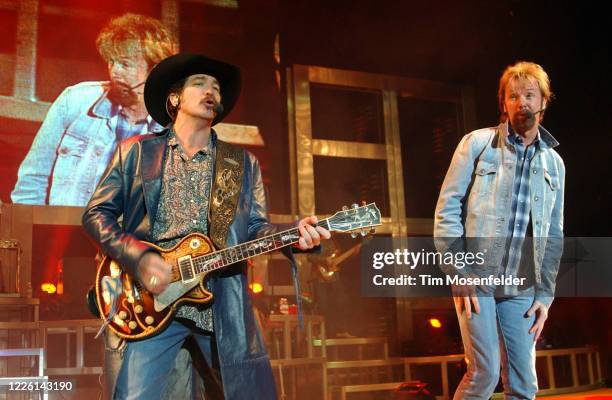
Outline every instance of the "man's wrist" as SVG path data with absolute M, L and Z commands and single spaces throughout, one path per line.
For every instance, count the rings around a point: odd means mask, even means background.
M 554 297 L 542 294 L 543 295 L 539 295 L 537 293 L 534 300 L 537 301 L 545 306 L 546 306 L 547 310 L 551 306 L 554 300 Z

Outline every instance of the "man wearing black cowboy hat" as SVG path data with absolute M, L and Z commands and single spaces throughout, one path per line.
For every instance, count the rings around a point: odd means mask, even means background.
M 218 140 L 212 127 L 228 115 L 238 99 L 240 88 L 240 72 L 237 67 L 199 55 L 178 54 L 163 61 L 152 70 L 145 85 L 145 103 L 151 117 L 168 128 L 159 134 L 136 137 L 121 143 L 84 213 L 83 223 L 87 231 L 101 246 L 103 251 L 122 265 L 124 269 L 154 294 L 162 293 L 170 281 L 171 266 L 141 240 L 146 240 L 164 248 L 172 247 L 186 235 L 195 232 L 207 233 L 217 247 L 228 247 L 276 232 L 278 228 L 268 223 L 264 190 L 259 163 L 252 154 Z M 123 354 L 123 361 L 115 387 L 115 398 L 155 399 L 163 392 L 170 367 L 181 345 L 188 336 L 194 337 L 211 372 L 205 380 L 207 394 L 228 399 L 276 399 L 276 391 L 269 360 L 251 308 L 244 264 L 238 263 L 222 270 L 208 279 L 208 287 L 215 297 L 212 306 L 204 308 L 188 305 L 181 305 L 170 325 L 156 336 L 128 343 Z M 329 231 L 314 226 L 317 217 L 311 216 L 298 222 L 300 238 L 296 248 L 306 250 L 318 245 L 321 237 L 329 238 Z M 225 175 L 220 185 L 219 173 L 232 170 L 234 174 Z M 123 215 L 123 227 L 117 222 Z

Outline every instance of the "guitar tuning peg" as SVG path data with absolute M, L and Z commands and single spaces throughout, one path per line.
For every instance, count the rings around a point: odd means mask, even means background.
M 357 203 L 353 203 L 351 207 L 354 209 L 360 208 L 359 207 Z
M 351 232 L 351 236 L 352 238 L 356 238 L 358 235 L 358 233 L 356 232 Z
M 344 205 L 342 208 L 343 211 L 347 211 L 349 209 L 348 206 Z

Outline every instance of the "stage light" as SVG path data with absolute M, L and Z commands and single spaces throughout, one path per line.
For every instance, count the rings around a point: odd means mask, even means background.
M 254 294 L 261 293 L 263 290 L 263 285 L 257 282 L 249 284 L 249 288 Z
M 56 293 L 57 289 L 55 285 L 51 283 L 45 283 L 41 284 L 41 290 L 46 293 L 51 294 L 52 294 Z
M 440 320 L 436 318 L 430 318 L 429 321 L 428 321 L 431 327 L 438 329 L 442 327 L 442 324 Z

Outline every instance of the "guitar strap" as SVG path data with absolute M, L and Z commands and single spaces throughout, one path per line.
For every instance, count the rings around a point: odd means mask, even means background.
M 209 236 L 218 250 L 225 247 L 228 232 L 236 213 L 238 199 L 241 191 L 244 171 L 244 150 L 238 147 L 217 139 L 216 148 L 215 173 L 212 190 L 211 191 Z
M 234 219 L 242 184 L 244 169 L 244 151 L 238 147 L 217 139 L 215 166 L 215 175 L 211 194 L 209 236 L 218 250 L 224 248 L 229 229 Z M 298 308 L 298 317 L 300 329 L 304 330 L 304 322 L 296 261 L 290 248 L 286 246 L 283 251 L 291 263 L 294 281 L 294 286 Z

